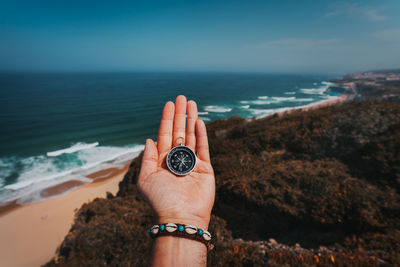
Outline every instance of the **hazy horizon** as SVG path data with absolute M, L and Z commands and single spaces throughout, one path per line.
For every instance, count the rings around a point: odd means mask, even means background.
M 126 1 L 115 1 L 111 3 L 106 1 L 87 2 L 73 1 L 2 1 L 0 12 L 0 72 L 191 72 L 248 73 L 341 74 L 358 71 L 400 68 L 400 16 L 400 2 L 394 0 L 380 1 L 374 0 L 362 1 L 331 1 L 323 0 L 316 2 L 285 2 L 267 3 L 263 1 L 242 2 L 236 1 L 172 1 L 167 3 L 163 1 L 130 2 Z
M 103 74 L 141 74 L 139 73 L 148 74 L 198 74 L 235 75 L 233 74 L 242 75 L 292 75 L 296 76 L 331 75 L 343 75 L 351 72 L 316 72 L 284 71 L 235 71 L 213 70 L 139 70 L 73 70 L 55 70 L 51 69 L 47 70 L 0 70 L 0 74 L 18 74 L 42 74 L 46 75 L 51 74 L 58 75 L 56 74 L 63 75 L 86 74 L 90 75 Z M 359 70 L 362 71 L 370 71 L 393 70 L 391 69 L 376 69 L 372 70 Z M 395 70 L 400 69 L 400 67 L 392 69 Z

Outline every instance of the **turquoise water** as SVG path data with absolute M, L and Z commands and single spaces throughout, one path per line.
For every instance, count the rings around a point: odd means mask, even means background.
M 331 91 L 327 91 L 326 94 L 335 96 L 339 96 L 343 94 L 342 93 Z
M 145 137 L 156 138 L 162 107 L 166 101 L 175 99 L 176 95 L 183 94 L 198 103 L 200 117 L 207 122 L 236 115 L 247 118 L 264 116 L 279 111 L 327 100 L 332 97 L 323 93 L 329 84 L 324 82 L 334 77 L 327 75 L 230 74 L 196 73 L 86 73 L 64 74 L 0 74 L 0 204 L 17 199 L 22 203 L 34 202 L 42 199 L 40 192 L 43 188 L 73 179 L 89 182 L 85 175 L 96 170 L 122 164 L 137 155 L 143 147 Z

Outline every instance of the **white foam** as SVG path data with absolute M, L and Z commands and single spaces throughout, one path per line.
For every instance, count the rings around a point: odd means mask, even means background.
M 132 148 L 127 149 L 123 149 L 114 147 L 99 147 L 98 149 L 91 151 L 83 151 L 82 156 L 80 157 L 82 161 L 87 163 L 77 168 L 74 168 L 66 171 L 53 173 L 49 175 L 45 175 L 47 174 L 49 169 L 53 172 L 55 168 L 50 168 L 54 163 L 50 161 L 45 161 L 43 162 L 40 156 L 31 170 L 26 171 L 20 175 L 18 179 L 23 181 L 17 183 L 8 185 L 3 188 L 14 190 L 17 190 L 36 183 L 51 180 L 81 171 L 91 169 L 103 163 L 111 161 L 128 154 L 134 154 L 144 149 L 144 145 L 139 145 Z M 31 178 L 36 176 L 39 174 L 44 175 L 39 178 L 32 180 Z M 34 157 L 31 157 L 26 160 L 30 161 L 34 160 Z
M 290 101 L 294 102 L 310 102 L 314 100 L 314 98 L 297 98 Z
M 323 81 L 320 83 L 328 87 L 331 86 L 335 85 L 335 83 Z
M 205 115 L 209 114 L 209 112 L 198 112 L 198 115 Z
M 278 103 L 283 102 L 309 102 L 315 100 L 312 98 L 297 98 L 293 96 L 291 97 L 269 97 L 270 100 L 244 100 L 240 101 L 241 104 L 245 104 L 262 105 L 266 105 Z M 249 105 L 244 105 L 247 106 Z
M 68 148 L 63 149 L 51 152 L 47 152 L 46 155 L 50 157 L 54 157 L 58 156 L 62 154 L 68 154 L 76 152 L 82 150 L 87 149 L 98 146 L 99 145 L 98 141 L 93 143 L 88 144 L 84 143 L 77 143 Z
M 241 105 L 243 106 L 239 106 L 244 109 L 249 109 L 250 107 L 250 105 Z
M 285 92 L 284 94 L 289 95 L 293 95 L 297 93 L 295 92 Z
M 72 161 L 66 161 L 65 158 L 57 157 L 47 157 L 43 155 L 19 159 L 15 159 L 23 166 L 16 183 L 5 186 L 1 195 L 0 204 L 4 204 L 16 200 L 21 204 L 37 202 L 44 199 L 39 193 L 45 189 L 70 180 L 78 180 L 87 183 L 93 181 L 84 176 L 100 170 L 112 167 L 117 168 L 123 168 L 126 162 L 134 158 L 144 149 L 144 145 L 136 145 L 132 146 L 119 147 L 105 146 L 96 146 L 82 150 L 77 151 L 72 157 Z
M 323 84 L 319 87 L 315 88 L 304 88 L 300 89 L 301 92 L 305 94 L 323 95 L 324 95 L 324 92 L 331 86 L 335 84 L 333 83 L 324 81 L 320 83 Z
M 276 103 L 276 101 L 270 100 L 272 101 L 266 100 L 244 100 L 240 101 L 241 104 L 245 104 L 262 105 L 267 105 L 272 103 Z
M 15 165 L 17 164 L 17 160 L 16 157 L 9 157 L 7 158 L 0 158 L 0 188 L 3 186 L 6 179 L 8 177 L 13 174 L 13 169 L 15 169 Z
M 339 97 L 334 96 L 330 96 L 328 97 L 323 99 L 323 100 L 310 103 L 310 104 L 292 107 L 285 107 L 273 109 L 249 109 L 257 118 L 261 118 L 278 113 L 284 112 L 286 111 L 299 109 L 306 108 L 316 105 L 317 105 L 336 99 L 341 98 Z
M 278 102 L 287 101 L 293 100 L 297 97 L 272 97 L 272 99 L 278 101 Z
M 260 105 L 265 105 L 270 104 L 275 102 L 273 101 L 257 100 L 253 100 L 255 101 L 251 101 L 251 104 Z
M 304 88 L 300 89 L 300 91 L 305 94 L 307 94 L 322 95 L 324 93 L 326 89 L 324 88 L 312 88 L 306 89 L 308 88 Z
M 259 96 L 258 99 L 268 99 L 268 96 Z
M 205 106 L 204 109 L 205 110 L 209 112 L 212 112 L 223 113 L 229 112 L 233 109 L 231 108 L 223 106 L 211 105 L 209 106 Z

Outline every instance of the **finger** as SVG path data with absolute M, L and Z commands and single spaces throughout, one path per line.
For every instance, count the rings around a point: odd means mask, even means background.
M 198 117 L 197 105 L 194 101 L 190 100 L 187 104 L 187 116 L 186 137 L 186 145 L 195 151 L 196 145 L 195 127 L 196 121 Z
M 139 179 L 143 179 L 149 175 L 157 171 L 158 155 L 157 147 L 156 146 L 153 140 L 147 138 L 145 148 L 142 160 L 141 168 L 139 176 Z
M 176 142 L 179 136 L 185 138 L 186 118 L 186 111 L 187 101 L 185 96 L 181 95 L 176 98 L 175 107 L 175 115 L 174 119 L 173 136 L 172 145 L 173 147 L 177 145 Z
M 173 128 L 174 112 L 175 108 L 173 102 L 170 101 L 165 104 L 163 111 L 159 130 L 157 143 L 159 156 L 164 153 L 170 150 L 171 149 L 172 139 Z
M 196 123 L 196 145 L 197 155 L 199 159 L 204 161 L 208 163 L 210 163 L 210 159 L 208 141 L 206 127 L 203 121 L 201 120 L 197 120 Z

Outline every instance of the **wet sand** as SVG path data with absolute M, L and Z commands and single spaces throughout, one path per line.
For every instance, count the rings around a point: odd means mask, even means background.
M 49 188 L 42 192 L 46 196 L 54 196 L 66 191 L 73 190 L 63 195 L 37 203 L 25 205 L 20 205 L 14 202 L 0 208 L 0 266 L 40 266 L 50 260 L 54 255 L 57 248 L 61 243 L 68 232 L 73 222 L 75 210 L 80 208 L 82 204 L 90 201 L 98 197 L 106 197 L 106 192 L 110 192 L 115 195 L 118 191 L 118 184 L 123 178 L 128 169 L 129 163 L 123 169 L 111 168 L 94 173 L 88 176 L 94 180 L 93 182 L 82 186 L 82 182 L 74 180 Z M 74 190 L 76 186 L 81 186 Z

